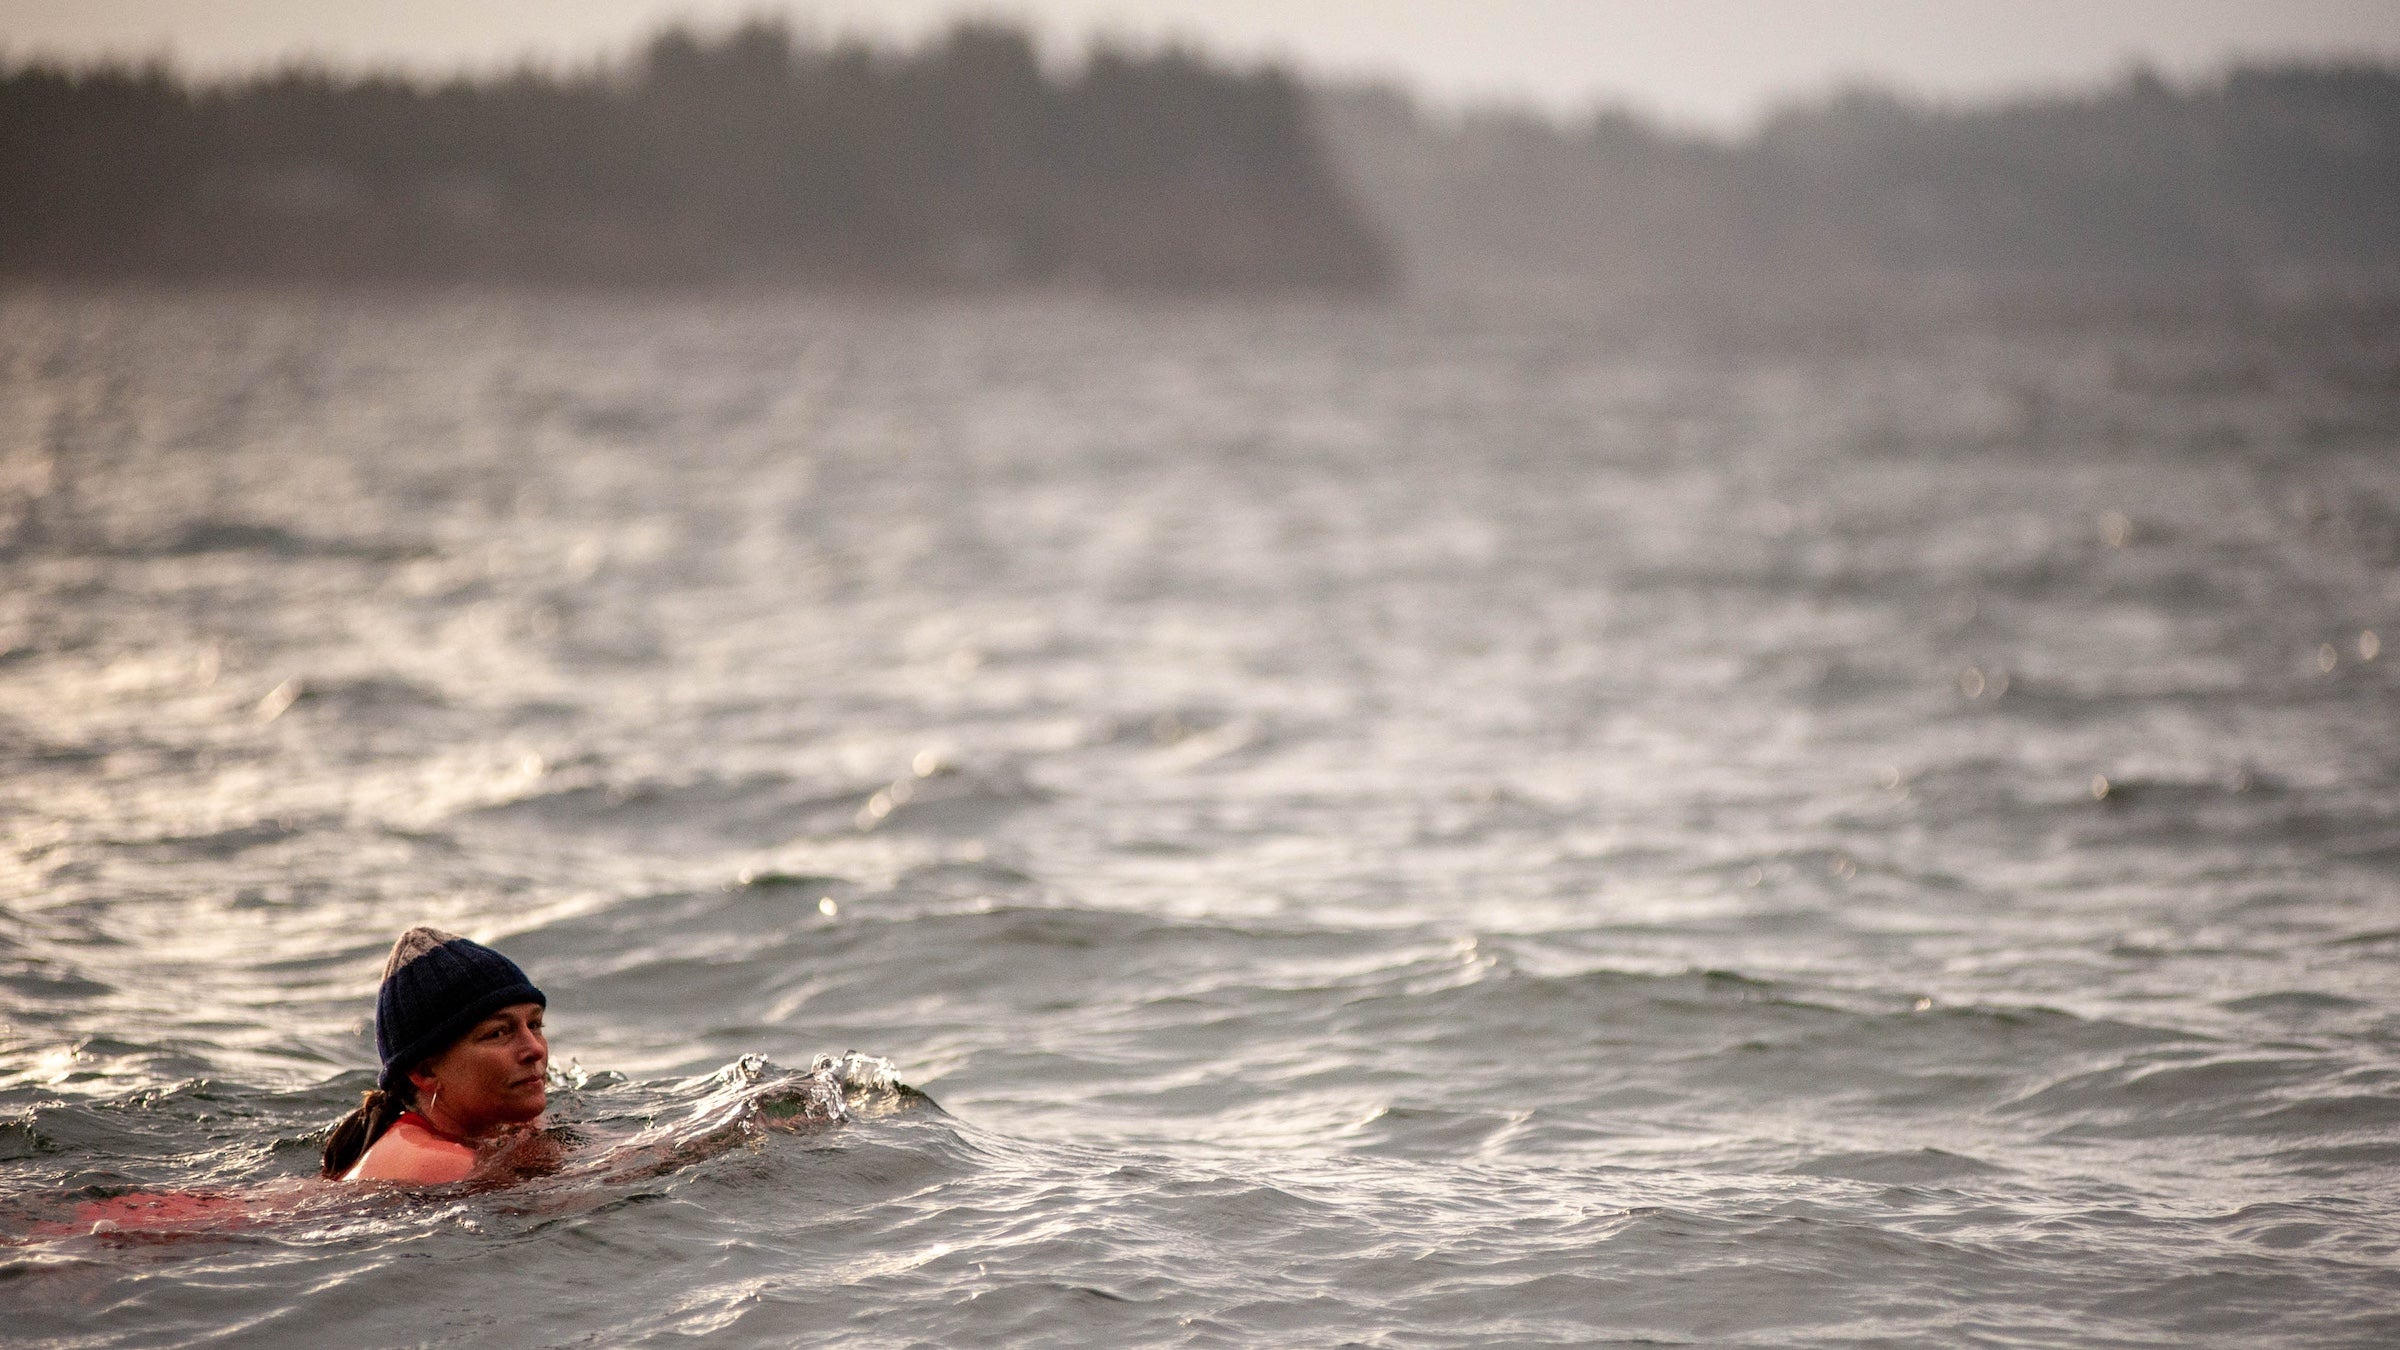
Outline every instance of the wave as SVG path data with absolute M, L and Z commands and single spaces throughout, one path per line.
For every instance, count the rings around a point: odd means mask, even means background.
M 391 564 L 433 556 L 434 551 L 427 545 L 365 538 L 330 538 L 297 531 L 281 525 L 230 518 L 202 517 L 183 521 L 171 528 L 149 536 L 112 541 L 76 540 L 70 531 L 60 531 L 74 551 L 102 557 L 130 560 L 183 559 L 215 554 L 254 554 L 276 559 L 297 560 L 309 559 Z
M 599 782 L 570 769 L 556 773 L 542 789 L 461 813 L 450 822 L 461 831 L 539 836 L 546 841 L 581 838 L 605 841 L 629 853 L 668 851 L 697 845 L 762 851 L 809 839 L 889 832 L 982 836 L 1014 812 L 1044 800 L 1040 790 L 1005 775 L 948 772 L 907 776 L 869 786 L 826 787 L 772 772 L 730 776 L 703 773 L 685 779 Z

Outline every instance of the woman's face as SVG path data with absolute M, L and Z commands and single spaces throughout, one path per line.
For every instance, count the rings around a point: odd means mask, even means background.
M 546 1109 L 547 1044 L 543 1028 L 544 1006 L 526 1002 L 504 1008 L 483 1019 L 461 1039 L 410 1074 L 420 1108 L 436 1121 L 469 1137 L 493 1127 L 530 1122 Z

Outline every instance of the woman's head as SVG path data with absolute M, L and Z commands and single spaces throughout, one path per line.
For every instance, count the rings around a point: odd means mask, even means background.
M 501 1010 L 530 1004 L 538 1010 L 547 1000 L 513 961 L 486 946 L 428 927 L 415 927 L 400 936 L 388 957 L 377 1002 L 377 1046 L 382 1063 L 381 1088 L 405 1097 L 416 1084 L 414 1071 L 440 1057 Z
M 326 1176 L 344 1176 L 412 1102 L 427 1112 L 448 1134 L 472 1138 L 496 1127 L 533 1121 L 546 1107 L 547 1043 L 542 1029 L 546 998 L 511 960 L 490 948 L 426 926 L 402 933 L 386 962 L 376 1013 L 377 1048 L 383 1065 L 378 1086 L 330 1135 L 322 1159 Z

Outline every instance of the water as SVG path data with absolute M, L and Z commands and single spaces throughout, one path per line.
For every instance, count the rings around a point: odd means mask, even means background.
M 1501 304 L 1281 305 L 21 292 L 0 301 L 0 1308 L 25 1344 L 989 1344 L 2373 1345 L 2400 1335 L 2400 677 L 2400 327 L 2375 314 L 1790 316 L 1753 326 Z M 373 981 L 392 935 L 424 921 L 500 945 L 549 990 L 564 1162 L 521 1186 L 401 1200 L 308 1182 L 321 1132 L 370 1080 Z M 160 1190 L 236 1196 L 235 1218 L 92 1235 L 77 1206 Z M 814 1057 L 855 1049 L 923 1092 L 808 1076 Z

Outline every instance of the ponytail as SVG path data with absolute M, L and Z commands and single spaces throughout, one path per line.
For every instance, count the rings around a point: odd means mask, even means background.
M 345 1176 L 374 1143 L 394 1124 L 409 1104 L 408 1098 L 399 1093 L 376 1089 L 364 1092 L 360 1105 L 341 1120 L 332 1130 L 322 1152 L 322 1176 L 338 1180 Z

